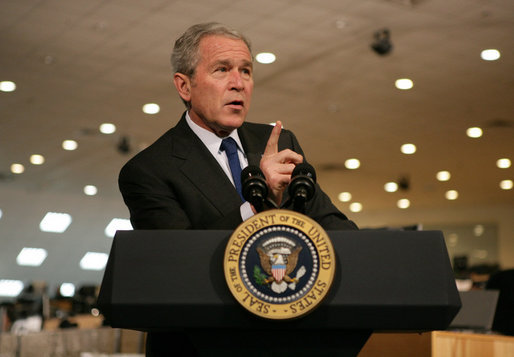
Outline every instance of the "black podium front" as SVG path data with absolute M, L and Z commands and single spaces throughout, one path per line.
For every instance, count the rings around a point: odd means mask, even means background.
M 97 304 L 111 326 L 146 331 L 187 331 L 202 350 L 231 349 L 248 354 L 263 355 L 283 355 L 286 351 L 294 355 L 324 354 L 329 355 L 356 355 L 372 331 L 422 331 L 446 329 L 460 308 L 460 302 L 442 233 L 437 231 L 328 231 L 337 255 L 337 271 L 330 293 L 321 306 L 308 315 L 295 320 L 281 321 L 265 320 L 252 315 L 237 303 L 230 293 L 223 274 L 223 259 L 224 249 L 231 232 L 221 231 L 152 230 L 148 231 L 119 231 L 115 236 Z

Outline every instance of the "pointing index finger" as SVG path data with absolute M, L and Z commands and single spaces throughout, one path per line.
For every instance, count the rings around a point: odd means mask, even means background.
M 277 121 L 271 133 L 266 146 L 264 153 L 264 155 L 269 155 L 278 153 L 278 142 L 280 134 L 282 128 L 282 124 L 281 121 Z

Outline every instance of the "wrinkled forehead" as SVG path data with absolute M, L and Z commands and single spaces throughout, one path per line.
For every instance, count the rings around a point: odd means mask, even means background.
M 238 38 L 220 35 L 205 35 L 200 41 L 198 48 L 198 61 L 207 60 L 238 60 L 252 63 L 253 59 L 250 50 L 245 42 Z

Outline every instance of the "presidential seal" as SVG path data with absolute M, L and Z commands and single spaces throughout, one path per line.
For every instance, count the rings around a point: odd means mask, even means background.
M 224 274 L 231 293 L 242 306 L 255 315 L 269 319 L 288 319 L 300 317 L 311 311 L 319 305 L 328 292 L 333 280 L 336 263 L 334 249 L 328 236 L 321 226 L 309 217 L 296 212 L 285 210 L 270 210 L 259 213 L 241 224 L 232 234 L 226 247 L 224 258 Z

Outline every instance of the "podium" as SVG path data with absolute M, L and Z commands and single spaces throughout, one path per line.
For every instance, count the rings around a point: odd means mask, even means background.
M 228 289 L 223 272 L 223 254 L 231 231 L 153 230 L 118 231 L 114 239 L 99 296 L 98 305 L 110 326 L 152 332 L 181 331 L 190 335 L 192 341 L 205 351 L 220 351 L 234 349 L 240 355 L 300 355 L 356 355 L 373 331 L 400 331 L 417 332 L 446 329 L 460 308 L 460 302 L 442 233 L 438 231 L 327 231 L 337 256 L 337 268 L 330 292 L 321 305 L 308 315 L 295 320 L 279 321 L 266 320 L 251 314 L 236 302 Z

